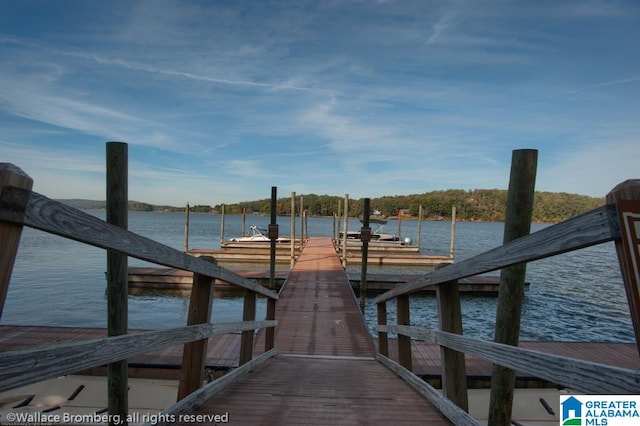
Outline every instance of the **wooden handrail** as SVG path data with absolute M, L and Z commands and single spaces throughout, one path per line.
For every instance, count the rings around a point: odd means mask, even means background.
M 201 406 L 214 395 L 224 389 L 236 380 L 245 375 L 271 358 L 278 354 L 275 348 L 262 354 L 212 382 L 207 384 L 178 402 L 162 411 L 159 416 L 161 420 L 157 422 L 150 422 L 143 424 L 146 426 L 161 426 L 173 424 L 180 414 L 186 414 L 195 410 Z M 170 422 L 166 419 L 174 419 Z
M 375 298 L 375 302 L 379 304 L 403 294 L 409 294 L 427 287 L 497 270 L 515 264 L 537 260 L 610 241 L 620 239 L 620 230 L 616 214 L 616 206 L 608 205 L 596 209 L 558 224 L 548 227 L 522 238 L 451 265 L 446 268 L 436 270 L 418 279 L 396 287 Z
M 127 358 L 158 349 L 183 344 L 182 376 L 178 397 L 183 400 L 177 406 L 187 406 L 204 393 L 200 390 L 206 357 L 207 340 L 212 335 L 242 331 L 241 360 L 243 366 L 213 386 L 218 388 L 276 353 L 271 331 L 265 344 L 267 352 L 255 360 L 251 360 L 254 330 L 264 328 L 271 330 L 277 326 L 274 313 L 278 293 L 217 265 L 214 259 L 197 258 L 126 230 L 126 190 L 113 196 L 119 199 L 111 204 L 122 207 L 115 212 L 124 217 L 108 223 L 88 214 L 30 190 L 31 186 L 22 184 L 23 177 L 29 177 L 13 165 L 0 163 L 0 227 L 20 230 L 24 225 L 104 249 L 121 265 L 125 266 L 118 278 L 113 294 L 125 299 L 109 298 L 110 304 L 121 311 L 114 315 L 109 312 L 109 337 L 106 338 L 34 349 L 0 353 L 0 391 L 7 390 L 99 366 L 108 365 L 109 397 L 109 415 L 126 415 L 128 409 L 127 370 Z M 127 334 L 126 281 L 126 257 L 131 257 L 162 265 L 193 272 L 194 276 L 187 327 L 168 330 Z M 245 303 L 244 321 L 235 323 L 209 324 L 214 278 L 244 288 L 251 303 Z M 121 187 L 126 179 L 127 144 L 107 143 L 108 169 L 115 168 L 119 172 L 110 184 Z M 3 296 L 8 285 L 19 237 L 19 231 L 5 242 L 11 252 L 2 256 L 2 270 L 0 274 L 0 314 L 4 303 Z M 266 321 L 255 321 L 255 302 L 257 293 L 268 298 L 268 315 Z M 108 183 L 108 194 L 117 193 Z M 107 274 L 113 274 L 116 269 L 110 267 Z M 213 387 L 207 387 L 209 393 Z
M 430 402 L 446 417 L 454 424 L 458 426 L 478 426 L 481 424 L 460 407 L 455 404 L 439 391 L 404 367 L 382 354 L 378 354 L 376 358 L 380 362 L 404 380 Z
M 159 349 L 204 339 L 216 335 L 277 326 L 277 321 L 247 321 L 215 324 L 203 324 L 158 331 L 144 332 L 58 345 L 36 349 L 13 351 L 0 353 L 0 392 L 17 387 L 72 373 L 128 358 Z
M 105 249 L 114 250 L 132 257 L 161 265 L 172 267 L 197 273 L 221 280 L 255 292 L 272 299 L 278 299 L 277 293 L 261 286 L 253 281 L 235 274 L 231 271 L 129 231 L 108 224 L 96 217 L 34 192 L 7 186 L 0 197 L 0 220 L 20 224 Z
M 586 393 L 601 394 L 618 394 L 622 393 L 635 394 L 640 393 L 640 371 L 628 369 L 536 351 L 435 330 L 412 326 L 387 325 L 377 327 L 378 331 L 390 333 L 396 333 L 433 343 L 516 370 Z M 606 380 L 601 379 L 606 376 Z

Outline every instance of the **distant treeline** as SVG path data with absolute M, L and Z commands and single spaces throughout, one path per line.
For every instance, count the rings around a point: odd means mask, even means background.
M 453 205 L 455 206 L 458 220 L 481 221 L 503 221 L 506 205 L 507 190 L 494 189 L 458 190 L 450 189 L 442 191 L 434 191 L 422 194 L 387 196 L 371 199 L 371 211 L 384 217 L 395 216 L 401 211 L 403 215 L 417 217 L 422 205 L 426 219 L 450 219 Z M 604 199 L 575 194 L 544 192 L 536 192 L 532 219 L 537 222 L 558 222 L 604 205 Z M 308 194 L 303 196 L 303 207 L 312 216 L 331 216 L 343 208 L 345 198 L 338 196 Z M 270 214 L 270 198 L 225 205 L 225 214 L 241 214 L 244 210 L 249 214 Z M 184 212 L 186 208 L 162 205 L 156 205 L 135 201 L 129 201 L 129 211 L 149 211 Z M 79 209 L 105 209 L 105 201 L 80 200 L 60 200 Z M 349 199 L 349 215 L 354 218 L 362 215 L 363 199 Z M 291 215 L 291 198 L 282 198 L 277 201 L 277 215 Z M 190 211 L 200 213 L 221 212 L 222 204 L 214 206 L 204 205 L 190 206 Z M 296 215 L 300 208 L 300 195 L 296 200 Z
M 420 206 L 422 205 L 426 219 L 450 219 L 452 207 L 456 207 L 458 220 L 481 221 L 503 221 L 506 207 L 507 191 L 495 189 L 457 190 L 451 189 L 442 191 L 435 191 L 422 194 L 387 196 L 371 199 L 371 211 L 385 217 L 394 216 L 401 210 L 404 216 L 418 216 Z M 533 220 L 537 222 L 558 222 L 596 208 L 604 204 L 604 199 L 575 194 L 544 192 L 536 192 L 534 203 Z M 310 194 L 303 196 L 303 207 L 313 216 L 330 216 L 338 212 L 339 204 L 343 206 L 344 197 Z M 247 213 L 261 213 L 268 214 L 270 210 L 270 199 L 264 199 L 229 205 L 225 205 L 225 213 L 230 214 L 240 214 L 244 208 Z M 349 216 L 356 217 L 362 215 L 363 199 L 349 199 Z M 291 198 L 282 198 L 277 201 L 277 211 L 279 215 L 291 215 Z M 300 207 L 300 197 L 296 199 L 296 212 Z M 220 211 L 222 205 L 216 205 L 213 210 Z

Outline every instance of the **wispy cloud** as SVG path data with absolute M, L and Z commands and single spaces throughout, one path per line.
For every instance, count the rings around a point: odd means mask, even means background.
M 566 92 L 564 95 L 570 95 L 582 92 L 598 89 L 610 86 L 623 85 L 623 84 L 634 83 L 640 81 L 640 76 L 634 76 L 636 77 L 624 78 L 626 79 L 613 80 L 599 83 L 583 87 Z
M 453 19 L 452 15 L 445 14 L 434 24 L 431 36 L 427 39 L 426 44 L 433 44 L 437 42 L 440 37 L 450 26 Z
M 582 183 L 561 172 L 561 163 L 578 169 L 609 149 L 635 160 L 632 142 L 640 131 L 632 111 L 637 110 L 640 29 L 632 23 L 635 6 L 627 2 L 578 1 L 543 4 L 462 0 L 435 2 L 407 1 L 298 2 L 258 3 L 249 8 L 240 4 L 140 0 L 110 4 L 99 11 L 80 2 L 74 9 L 56 5 L 56 19 L 44 22 L 20 8 L 7 6 L 6 13 L 21 29 L 5 28 L 0 38 L 0 125 L 4 130 L 3 156 L 28 165 L 43 182 L 60 182 L 60 188 L 73 189 L 72 176 L 85 175 L 82 192 L 93 182 L 101 195 L 102 142 L 115 139 L 130 142 L 132 189 L 142 201 L 188 197 L 194 203 L 200 190 L 208 198 L 247 199 L 275 183 L 286 190 L 372 195 L 373 191 L 404 193 L 451 187 L 505 187 L 511 148 L 538 147 L 545 160 L 540 169 L 554 178 L 540 181 L 570 192 L 598 186 L 585 174 Z M 61 162 L 58 170 L 30 158 L 47 155 Z M 580 93 L 597 95 L 599 102 L 574 102 Z M 625 160 L 619 173 L 632 174 L 638 169 Z

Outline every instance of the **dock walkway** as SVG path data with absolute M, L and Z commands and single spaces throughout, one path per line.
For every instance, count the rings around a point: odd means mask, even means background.
M 278 355 L 242 379 L 237 381 L 211 399 L 192 414 L 222 414 L 228 412 L 230 420 L 237 424 L 390 424 L 402 419 L 403 424 L 451 424 L 432 404 L 375 359 L 375 345 L 367 330 L 346 274 L 340 265 L 338 256 L 329 238 L 311 238 L 291 271 L 279 299 L 276 311 L 277 326 L 275 338 Z

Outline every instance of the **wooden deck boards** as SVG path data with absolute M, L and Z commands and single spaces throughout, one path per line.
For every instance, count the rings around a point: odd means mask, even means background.
M 233 424 L 278 425 L 334 425 L 417 424 L 442 425 L 451 423 L 427 401 L 393 373 L 375 360 L 322 359 L 279 355 L 212 398 L 203 406 L 191 414 L 220 414 L 229 413 L 229 422 Z
M 280 354 L 294 354 L 373 357 L 375 353 L 375 347 L 368 331 L 345 272 L 342 268 L 330 238 L 312 238 L 305 247 L 289 275 L 276 306 L 276 319 L 278 323 L 275 336 L 276 346 Z M 259 338 L 256 347 L 263 347 L 262 339 Z
M 369 333 L 345 272 L 341 266 L 331 240 L 327 238 L 311 238 L 289 274 L 276 306 L 276 319 L 275 346 L 280 354 L 249 375 L 231 385 L 212 398 L 192 414 L 229 414 L 229 421 L 239 424 L 326 424 L 395 424 L 401 419 L 404 424 L 451 424 L 429 401 L 374 359 L 375 346 Z M 257 347 L 263 347 L 261 334 L 257 340 Z

